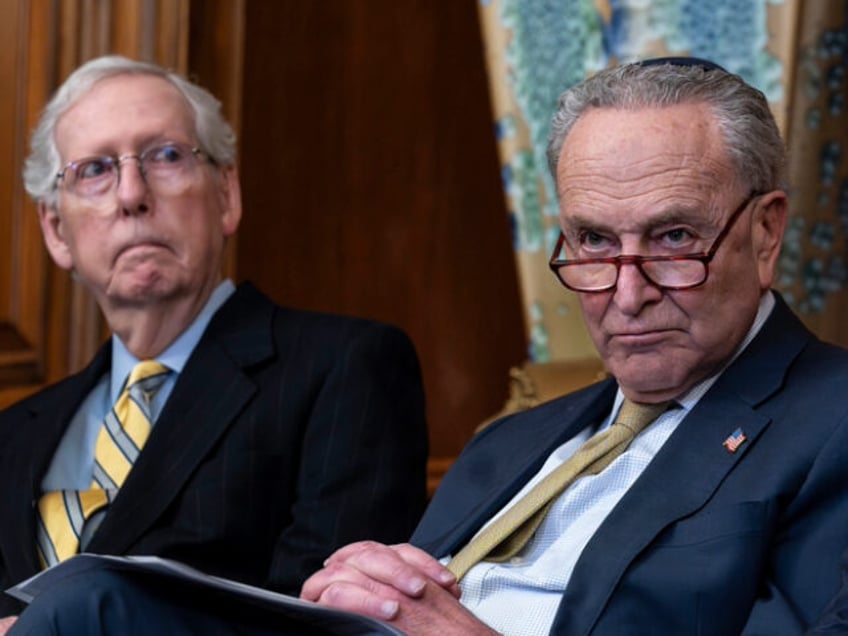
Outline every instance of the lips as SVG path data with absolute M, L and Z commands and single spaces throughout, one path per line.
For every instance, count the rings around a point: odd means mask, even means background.
M 116 253 L 115 260 L 125 257 L 143 258 L 146 253 L 153 252 L 163 249 L 168 249 L 167 244 L 162 241 L 154 239 L 146 239 L 144 240 L 135 240 L 124 245 L 119 248 Z
M 653 329 L 651 330 L 632 331 L 613 333 L 609 336 L 609 340 L 631 347 L 643 347 L 654 346 L 667 339 L 674 330 L 670 329 Z

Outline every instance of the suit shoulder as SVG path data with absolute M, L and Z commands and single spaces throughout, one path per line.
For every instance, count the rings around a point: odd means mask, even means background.
M 0 411 L 0 456 L 13 439 L 23 436 L 30 436 L 40 434 L 34 432 L 31 425 L 39 412 L 49 412 L 66 405 L 71 401 L 82 399 L 84 393 L 77 390 L 73 383 L 72 378 L 66 378 L 54 384 L 47 386 L 1 410 Z
M 43 405 L 59 398 L 66 393 L 66 387 L 72 383 L 73 376 L 64 379 L 40 389 L 29 395 L 10 405 L 4 409 L 0 410 L 0 422 L 4 422 L 8 419 L 15 419 L 29 413 L 40 410 Z
M 531 408 L 507 415 L 493 422 L 474 437 L 469 446 L 479 443 L 491 443 L 502 444 L 505 439 L 526 437 L 529 431 L 536 431 L 550 428 L 553 432 L 568 429 L 569 423 L 596 420 L 606 415 L 612 404 L 616 388 L 615 380 L 606 379 Z
M 300 337 L 325 346 L 329 343 L 338 345 L 370 341 L 411 344 L 410 338 L 400 327 L 384 322 L 367 318 L 298 309 L 281 306 L 276 306 L 276 316 L 274 322 L 275 332 L 283 331 L 287 337 L 295 333 Z
M 0 427 L 5 426 L 7 421 L 18 421 L 19 418 L 28 417 L 40 411 L 59 410 L 66 410 L 76 402 L 81 401 L 88 393 L 107 369 L 110 358 L 111 345 L 108 341 L 95 355 L 85 368 L 41 389 L 0 411 Z
M 813 359 L 819 364 L 825 364 L 837 371 L 848 373 L 848 350 L 840 346 L 814 338 L 804 350 L 801 357 Z
M 404 331 L 398 326 L 372 319 L 341 314 L 296 308 L 276 303 L 249 282 L 240 284 L 237 291 L 225 304 L 221 312 L 223 317 L 230 313 L 268 315 L 275 330 L 298 331 L 301 335 L 326 338 L 328 334 L 337 334 L 341 337 L 349 338 L 364 334 L 393 334 L 397 337 L 407 337 Z

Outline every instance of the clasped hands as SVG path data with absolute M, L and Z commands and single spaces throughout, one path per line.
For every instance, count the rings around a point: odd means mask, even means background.
M 491 635 L 496 633 L 478 620 L 459 603 L 461 592 L 455 576 L 430 555 L 409 544 L 387 546 L 374 542 L 366 541 L 352 544 L 340 549 L 327 559 L 323 568 L 309 578 L 302 587 L 300 598 L 337 609 L 359 613 L 388 622 L 410 636 L 445 635 Z

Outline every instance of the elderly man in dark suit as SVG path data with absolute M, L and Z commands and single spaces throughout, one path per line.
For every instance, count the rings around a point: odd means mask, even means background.
M 784 146 L 763 94 L 707 61 L 668 59 L 627 65 L 601 72 L 562 94 L 550 135 L 549 162 L 558 186 L 561 234 L 550 264 L 561 282 L 577 293 L 590 334 L 612 378 L 584 390 L 495 423 L 472 440 L 440 486 L 409 545 L 389 547 L 364 542 L 343 548 L 303 588 L 303 598 L 384 618 L 408 634 L 659 634 L 802 634 L 839 587 L 839 557 L 848 540 L 848 352 L 816 340 L 772 288 L 787 215 Z
M 188 563 L 209 573 L 291 593 L 340 545 L 373 535 L 394 542 L 408 537 L 425 505 L 426 438 L 423 396 L 417 359 L 409 339 L 395 328 L 369 321 L 303 312 L 276 306 L 248 283 L 237 287 L 220 275 L 226 240 L 236 232 L 242 214 L 233 131 L 221 116 L 219 102 L 205 90 L 162 68 L 115 56 L 89 61 L 70 76 L 48 105 L 35 132 L 25 172 L 26 187 L 36 201 L 45 242 L 52 259 L 90 289 L 113 334 L 86 369 L 0 413 L 0 585 L 4 589 L 77 552 L 160 555 Z M 0 616 L 17 613 L 21 606 L 9 596 L 0 595 Z

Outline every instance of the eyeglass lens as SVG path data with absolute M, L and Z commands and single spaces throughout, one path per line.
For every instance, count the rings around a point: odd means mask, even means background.
M 706 277 L 706 264 L 700 260 L 682 258 L 675 260 L 631 260 L 646 278 L 656 285 L 672 288 L 700 285 Z M 590 291 L 608 289 L 616 285 L 620 265 L 615 262 L 597 262 L 559 265 L 557 272 L 562 282 L 569 288 Z M 626 264 L 630 259 L 621 261 Z
M 120 180 L 122 164 L 131 160 L 135 160 L 147 184 L 159 192 L 168 193 L 183 189 L 194 173 L 197 162 L 197 156 L 201 151 L 185 144 L 169 143 L 150 148 L 138 155 L 126 155 L 121 157 L 107 156 L 96 156 L 69 163 L 60 175 L 66 189 L 83 198 L 97 198 L 110 193 Z

